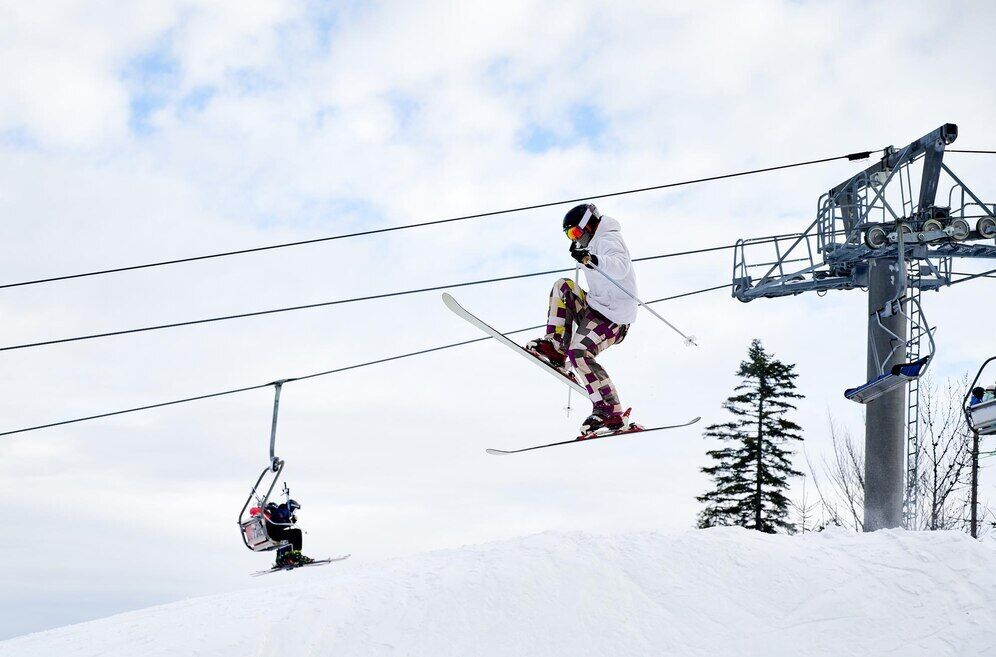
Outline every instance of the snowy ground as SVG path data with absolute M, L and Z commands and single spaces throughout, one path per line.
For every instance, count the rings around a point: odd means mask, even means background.
M 737 529 L 718 529 L 668 536 L 650 533 L 609 536 L 550 532 L 515 540 L 442 551 L 375 564 L 349 563 L 271 576 L 279 586 L 190 600 L 0 642 L 2 657 L 268 656 L 487 655 L 614 655 L 828 655 L 996 655 L 996 541 L 974 541 L 962 534 L 885 531 L 865 536 L 834 532 L 793 537 L 764 535 Z

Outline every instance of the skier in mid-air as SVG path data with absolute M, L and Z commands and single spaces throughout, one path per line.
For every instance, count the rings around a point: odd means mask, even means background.
M 558 279 L 552 288 L 545 336 L 531 341 L 525 346 L 529 352 L 570 378 L 575 378 L 570 369 L 577 373 L 593 404 L 592 414 L 581 424 L 584 435 L 601 429 L 616 430 L 624 428 L 626 421 L 616 388 L 606 372 L 594 359 L 598 354 L 612 345 L 622 342 L 636 317 L 638 304 L 599 272 L 594 271 L 593 265 L 620 284 L 633 295 L 637 295 L 635 272 L 630 255 L 621 235 L 619 222 L 609 216 L 602 216 L 594 204 L 582 204 L 569 210 L 563 218 L 563 230 L 571 241 L 570 255 L 584 267 L 588 288 L 587 292 L 568 278 Z
M 278 541 L 288 541 L 288 545 L 278 549 L 274 568 L 304 565 L 315 561 L 301 553 L 303 545 L 303 535 L 302 530 L 296 527 L 297 518 L 295 512 L 301 508 L 300 504 L 294 499 L 289 499 L 279 505 L 273 502 L 268 503 L 265 510 L 266 530 L 271 539 Z

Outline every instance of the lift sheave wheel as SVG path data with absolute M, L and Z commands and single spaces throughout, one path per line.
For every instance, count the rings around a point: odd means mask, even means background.
M 865 233 L 865 242 L 867 246 L 874 249 L 881 248 L 888 244 L 888 234 L 885 228 L 880 225 L 876 225 L 869 228 Z
M 978 220 L 976 227 L 977 232 L 984 238 L 989 239 L 996 237 L 996 220 L 991 217 L 984 217 Z
M 952 239 L 959 241 L 964 241 L 971 235 L 971 226 L 964 218 L 956 218 L 951 221 L 950 225 L 953 230 Z

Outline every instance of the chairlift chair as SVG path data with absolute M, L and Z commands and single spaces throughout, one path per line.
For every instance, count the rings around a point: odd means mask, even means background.
M 261 552 L 275 550 L 289 545 L 289 541 L 273 539 L 266 530 L 267 523 L 278 524 L 268 518 L 266 508 L 271 494 L 284 466 L 284 462 L 277 458 L 273 465 L 266 468 L 260 475 L 252 489 L 239 515 L 239 522 L 243 541 L 246 547 L 256 552 Z M 265 494 L 261 498 L 259 494 L 260 484 L 269 472 L 273 472 L 273 478 Z M 250 503 L 255 499 L 257 503 L 250 508 Z M 285 484 L 285 495 L 290 495 Z
M 861 386 L 845 390 L 845 398 L 863 404 L 868 403 L 921 377 L 925 372 L 933 358 L 936 348 L 933 335 L 935 329 L 928 325 L 919 300 L 914 298 L 908 299 L 913 311 L 917 313 L 919 325 L 928 339 L 929 353 L 913 362 L 901 363 L 887 368 L 887 363 L 900 348 L 906 349 L 912 340 L 905 340 L 882 324 L 882 318 L 897 315 L 903 316 L 909 325 L 910 319 L 902 305 L 908 300 L 903 297 L 897 297 L 875 313 L 875 320 L 878 328 L 890 337 L 893 347 L 883 359 L 875 347 L 875 342 L 871 341 L 872 353 L 878 367 L 880 374 Z
M 996 360 L 995 355 L 984 362 L 969 389 L 964 400 L 965 416 L 970 429 L 981 435 L 996 435 L 996 394 L 993 399 L 988 399 L 974 405 L 969 404 L 972 392 L 978 385 L 983 373 L 988 365 Z
M 238 521 L 241 531 L 242 539 L 247 548 L 255 552 L 271 551 L 290 545 L 287 540 L 276 540 L 269 535 L 266 528 L 267 522 L 274 524 L 267 517 L 266 506 L 286 463 L 275 455 L 275 442 L 280 394 L 283 381 L 276 381 L 270 442 L 270 462 L 263 470 L 252 488 L 239 514 Z M 264 494 L 260 495 L 264 479 L 272 472 L 272 478 Z M 284 494 L 289 498 L 289 490 L 284 483 Z M 254 499 L 256 503 L 250 507 Z
M 856 388 L 847 389 L 844 394 L 847 399 L 861 403 L 868 403 L 922 376 L 931 358 L 929 355 L 910 363 L 904 363 L 895 365 L 887 372 Z

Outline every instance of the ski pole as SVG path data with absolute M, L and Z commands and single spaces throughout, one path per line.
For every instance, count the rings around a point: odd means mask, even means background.
M 565 409 L 568 417 L 570 417 L 572 409 L 571 403 L 572 399 L 573 388 L 569 387 L 568 386 L 567 405 Z M 576 287 L 579 281 L 580 263 L 577 263 L 575 267 L 574 276 L 574 280 Z
M 695 340 L 694 336 L 689 336 L 684 333 L 629 291 L 624 286 L 607 274 L 597 265 L 589 261 L 586 265 L 593 269 L 617 287 L 627 295 L 652 314 L 685 339 L 685 346 L 698 346 Z

